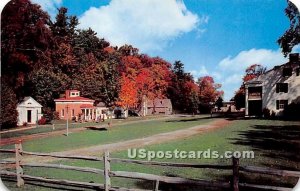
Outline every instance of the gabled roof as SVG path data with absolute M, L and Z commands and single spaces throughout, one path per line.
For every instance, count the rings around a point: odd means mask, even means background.
M 262 74 L 257 77 L 253 78 L 253 79 L 246 82 L 243 84 L 258 84 L 262 83 L 265 79 L 265 76 L 270 75 L 271 72 L 280 72 L 282 68 L 289 67 L 293 68 L 297 68 L 300 67 L 300 62 L 287 62 L 287 63 L 280 65 L 275 66 L 271 69 L 267 71 L 263 74 Z
M 28 97 L 24 97 L 24 99 L 16 106 L 19 107 L 39 107 L 37 108 L 44 107 L 36 101 L 36 100 L 29 96 Z
M 170 99 L 159 99 L 157 98 L 153 100 L 148 100 L 147 103 L 147 107 L 154 107 L 154 106 L 158 108 L 161 107 L 170 107 L 172 106 L 171 101 Z
M 62 98 L 60 98 L 53 100 L 56 102 L 60 102 L 63 101 L 61 102 L 67 101 L 65 102 L 70 101 L 81 101 L 94 102 L 94 100 L 88 98 L 77 96 L 78 97 L 74 97 L 64 98 L 66 97 Z

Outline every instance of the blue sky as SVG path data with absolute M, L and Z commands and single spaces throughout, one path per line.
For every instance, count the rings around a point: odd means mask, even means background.
M 56 7 L 64 6 L 68 8 L 70 14 L 78 16 L 82 28 L 90 27 L 98 33 L 99 37 L 104 37 L 114 45 L 131 44 L 139 48 L 141 52 L 161 57 L 172 63 L 176 60 L 181 60 L 185 65 L 185 69 L 193 74 L 195 78 L 206 75 L 214 76 L 216 82 L 223 84 L 224 96 L 225 100 L 230 99 L 241 84 L 241 78 L 246 67 L 252 64 L 261 64 L 269 68 L 287 61 L 282 55 L 276 41 L 289 26 L 289 21 L 283 12 L 287 4 L 286 0 L 171 0 L 75 0 L 44 0 L 42 4 L 43 9 L 49 12 L 54 18 Z M 38 0 L 31 0 L 37 3 Z

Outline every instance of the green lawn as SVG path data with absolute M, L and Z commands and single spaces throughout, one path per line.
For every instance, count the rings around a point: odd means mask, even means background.
M 55 131 L 62 130 L 66 129 L 66 120 L 55 120 L 51 122 L 54 124 L 55 129 L 53 131 L 53 127 L 52 124 L 43 125 L 39 125 L 38 128 L 34 128 L 20 131 L 13 132 L 9 132 L 1 134 L 1 138 L 20 137 L 20 136 L 36 134 L 41 133 L 43 133 Z M 125 120 L 123 119 L 114 119 L 112 120 L 112 124 L 117 125 L 121 124 L 124 122 L 130 122 L 144 120 L 159 118 L 162 118 L 166 116 L 148 116 L 146 117 L 130 117 Z M 106 120 L 106 121 L 98 123 L 92 122 L 79 123 L 75 123 L 70 121 L 69 127 L 73 128 L 77 128 L 89 126 L 97 126 L 101 125 L 106 126 L 109 121 L 110 120 Z
M 261 120 L 236 120 L 227 127 L 204 134 L 185 139 L 158 145 L 154 145 L 144 148 L 148 150 L 161 151 L 175 150 L 174 149 L 189 151 L 194 151 L 211 149 L 223 153 L 228 150 L 235 151 L 240 151 L 251 150 L 255 151 L 255 159 L 241 159 L 241 165 L 252 165 L 270 167 L 280 169 L 300 170 L 300 158 L 299 154 L 300 146 L 300 122 L 293 122 Z M 198 178 L 228 181 L 230 180 L 231 171 L 225 171 L 198 169 L 184 169 L 165 167 L 148 167 L 140 165 L 126 164 L 112 164 L 112 170 L 134 171 L 155 174 L 173 176 L 173 175 L 191 178 Z M 44 170 L 40 168 L 36 169 L 25 169 L 25 173 L 34 175 L 57 178 L 62 178 L 71 180 L 86 181 L 103 182 L 102 176 L 75 172 L 50 169 Z M 255 174 L 246 174 L 242 173 L 239 181 L 244 182 L 261 184 L 266 183 L 270 185 L 277 185 L 290 187 L 297 182 L 295 179 L 261 175 Z M 134 188 L 146 188 L 151 189 L 153 185 L 151 182 L 128 180 L 127 179 L 113 178 L 112 185 Z M 156 160 L 161 161 L 184 162 L 188 162 L 204 164 L 231 164 L 231 159 L 172 159 Z M 59 163 L 80 166 L 85 166 L 99 168 L 103 168 L 102 162 L 92 162 L 73 160 L 64 160 Z M 15 183 L 4 182 L 13 190 L 32 190 L 36 189 L 41 190 L 48 190 L 48 188 L 38 187 L 28 185 L 22 189 L 15 189 Z M 127 151 L 112 153 L 113 157 L 127 158 Z M 177 186 L 171 190 L 199 190 L 199 188 L 191 188 Z M 198 121 L 187 121 L 182 123 L 193 123 Z M 180 124 L 183 122 L 177 122 L 174 124 Z M 145 126 L 146 127 L 148 132 L 149 127 Z
M 200 124 L 206 123 L 214 119 L 202 117 L 183 118 L 181 117 L 179 118 L 149 121 L 130 124 L 121 124 L 113 126 L 109 131 L 103 130 L 86 130 L 74 133 L 70 133 L 68 137 L 64 135 L 48 137 L 46 138 L 32 140 L 23 142 L 23 146 L 24 150 L 28 151 L 43 152 L 48 152 L 61 151 L 91 146 L 116 142 L 138 138 L 140 138 L 160 133 L 167 132 L 190 127 Z M 9 145 L 2 148 L 13 148 L 13 145 Z M 69 132 L 72 132 L 71 128 Z

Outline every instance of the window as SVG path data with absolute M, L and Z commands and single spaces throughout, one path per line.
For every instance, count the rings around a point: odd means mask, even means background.
M 62 109 L 61 112 L 61 116 L 64 117 L 64 109 Z
M 72 110 L 72 117 L 76 116 L 75 115 L 75 112 L 73 108 Z
M 285 109 L 286 108 L 288 104 L 288 100 L 277 100 L 276 103 L 276 108 L 277 110 L 281 109 Z
M 73 92 L 70 94 L 74 96 L 76 94 Z
M 283 77 L 293 76 L 292 75 L 292 73 L 293 69 L 291 68 L 283 68 L 283 74 L 282 72 Z
M 276 86 L 276 93 L 282 92 L 287 93 L 288 93 L 288 83 L 277 83 Z

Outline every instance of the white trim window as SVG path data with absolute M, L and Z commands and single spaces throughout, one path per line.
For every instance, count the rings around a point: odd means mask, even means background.
M 64 109 L 62 109 L 61 112 L 61 117 L 64 117 Z
M 288 83 L 277 83 L 276 86 L 276 93 L 285 92 L 283 93 L 288 93 Z
M 288 106 L 288 100 L 276 100 L 276 108 L 277 110 L 284 109 Z

